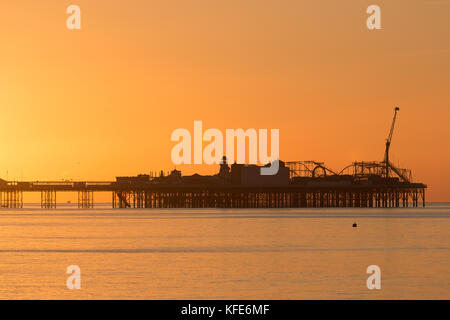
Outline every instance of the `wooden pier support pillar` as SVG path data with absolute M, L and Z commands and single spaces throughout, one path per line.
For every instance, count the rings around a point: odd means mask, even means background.
M 23 208 L 23 192 L 18 190 L 10 190 L 6 191 L 0 192 L 0 206 L 4 208 Z
M 142 189 L 120 189 L 113 191 L 112 208 L 292 208 L 305 207 L 309 208 L 332 207 L 372 208 L 407 207 L 410 196 L 414 207 L 418 206 L 420 199 L 425 203 L 425 189 L 411 188 L 412 187 L 393 188 L 389 186 L 365 187 L 352 187 L 337 190 L 330 188 L 300 188 L 286 189 L 236 188 L 210 189 L 204 188 L 181 189 L 171 188 L 167 190 L 154 188 Z
M 41 208 L 49 209 L 52 208 L 56 208 L 56 190 L 42 190 L 41 193 Z
M 79 191 L 78 192 L 78 208 L 93 208 L 94 206 L 94 192 L 89 190 L 81 190 Z

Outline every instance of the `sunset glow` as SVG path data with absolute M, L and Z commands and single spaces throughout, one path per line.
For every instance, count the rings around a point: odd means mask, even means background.
M 0 3 L 0 106 L 0 139 L 3 155 L 0 160 L 0 178 L 14 180 L 114 180 L 116 175 L 129 175 L 172 169 L 170 134 L 177 128 L 192 128 L 193 120 L 201 120 L 206 128 L 276 128 L 280 130 L 280 158 L 284 160 L 318 160 L 337 170 L 356 160 L 382 160 L 394 106 L 401 108 L 391 148 L 391 161 L 396 165 L 413 169 L 413 179 L 428 184 L 428 201 L 450 201 L 450 150 L 447 146 L 450 139 L 450 48 L 448 40 L 450 25 L 450 3 L 442 1 L 383 1 L 383 29 L 372 33 L 365 26 L 365 9 L 372 1 L 287 1 L 260 0 L 130 1 L 76 0 L 82 11 L 82 30 L 68 30 L 65 26 L 67 1 L 27 1 L 4 2 Z M 218 165 L 191 165 L 179 167 L 184 173 L 217 173 Z

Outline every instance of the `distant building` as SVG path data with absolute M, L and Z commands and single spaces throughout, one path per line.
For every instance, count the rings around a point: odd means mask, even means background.
M 227 158 L 224 156 L 220 164 L 220 169 L 218 173 L 214 175 L 203 175 L 195 174 L 188 176 L 183 176 L 181 171 L 175 169 L 165 176 L 162 172 L 159 177 L 150 177 L 149 175 L 141 174 L 137 176 L 125 177 L 116 177 L 116 184 L 123 186 L 127 186 L 152 183 L 163 184 L 196 185 L 231 185 L 254 186 L 279 186 L 288 185 L 290 181 L 290 175 L 289 168 L 285 166 L 285 162 L 279 161 L 279 169 L 276 175 L 261 175 L 261 169 L 263 166 L 239 164 L 232 164 L 230 168 L 227 162 Z M 266 167 L 270 166 L 269 163 Z
M 288 185 L 290 181 L 290 175 L 289 168 L 285 166 L 285 162 L 279 161 L 279 169 L 276 175 L 261 175 L 261 170 L 262 166 L 252 165 L 239 164 L 235 164 L 231 165 L 231 183 L 235 185 L 252 186 L 275 186 Z M 269 164 L 264 167 L 271 166 Z

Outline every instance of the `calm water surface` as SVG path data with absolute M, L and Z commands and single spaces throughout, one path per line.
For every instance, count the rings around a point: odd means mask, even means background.
M 120 210 L 102 209 L 81 210 L 70 208 L 53 210 L 29 209 L 0 209 L 0 298 L 5 299 L 211 299 L 369 299 L 389 298 L 450 299 L 450 204 L 434 204 L 424 209 L 281 209 L 277 210 L 151 209 Z M 379 292 L 366 289 L 366 267 L 374 264 L 382 268 L 382 288 Z M 81 269 L 81 290 L 67 290 L 66 285 L 66 267 L 77 264 Z M 359 228 L 351 228 L 356 220 Z

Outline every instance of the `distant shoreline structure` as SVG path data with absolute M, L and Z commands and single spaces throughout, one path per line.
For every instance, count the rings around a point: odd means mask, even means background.
M 78 192 L 78 208 L 92 208 L 94 204 L 94 192 L 106 191 L 112 193 L 112 208 L 273 208 L 376 207 L 380 208 L 407 207 L 412 203 L 412 207 L 418 207 L 420 201 L 425 208 L 425 191 L 428 185 L 412 182 L 412 175 L 410 170 L 395 167 L 389 160 L 389 152 L 397 116 L 399 110 L 396 106 L 390 131 L 387 139 L 384 160 L 354 162 L 337 173 L 326 167 L 323 162 L 309 161 L 284 162 L 276 160 L 263 166 L 233 163 L 229 166 L 227 158 L 223 156 L 218 174 L 205 176 L 197 174 L 183 177 L 181 171 L 174 169 L 166 176 L 162 170 L 159 176 L 143 174 L 131 177 L 117 177 L 114 182 L 70 181 L 57 182 L 47 181 L 25 182 L 13 182 L 0 179 L 0 206 L 6 208 L 23 208 L 23 192 L 41 192 L 41 208 L 56 208 L 56 192 Z M 261 175 L 261 168 L 272 167 L 275 161 L 278 172 L 273 175 Z
M 196 174 L 184 177 L 179 170 L 174 170 L 166 176 L 163 172 L 158 176 L 141 174 L 133 177 L 118 177 L 112 182 L 77 182 L 69 181 L 57 182 L 47 181 L 25 182 L 10 182 L 0 179 L 1 206 L 5 208 L 23 208 L 23 192 L 41 192 L 41 208 L 56 208 L 56 192 L 78 192 L 78 208 L 94 208 L 94 192 L 112 192 L 112 208 L 293 208 L 336 207 L 376 207 L 380 208 L 418 206 L 420 201 L 425 207 L 425 193 L 426 185 L 405 180 L 405 176 L 394 176 L 396 171 L 391 171 L 391 177 L 383 176 L 384 168 L 383 163 L 373 162 L 355 162 L 337 174 L 325 167 L 324 163 L 312 161 L 280 162 L 278 174 L 271 176 L 260 176 L 260 166 L 233 163 L 230 167 L 224 157 L 217 174 L 204 176 Z

